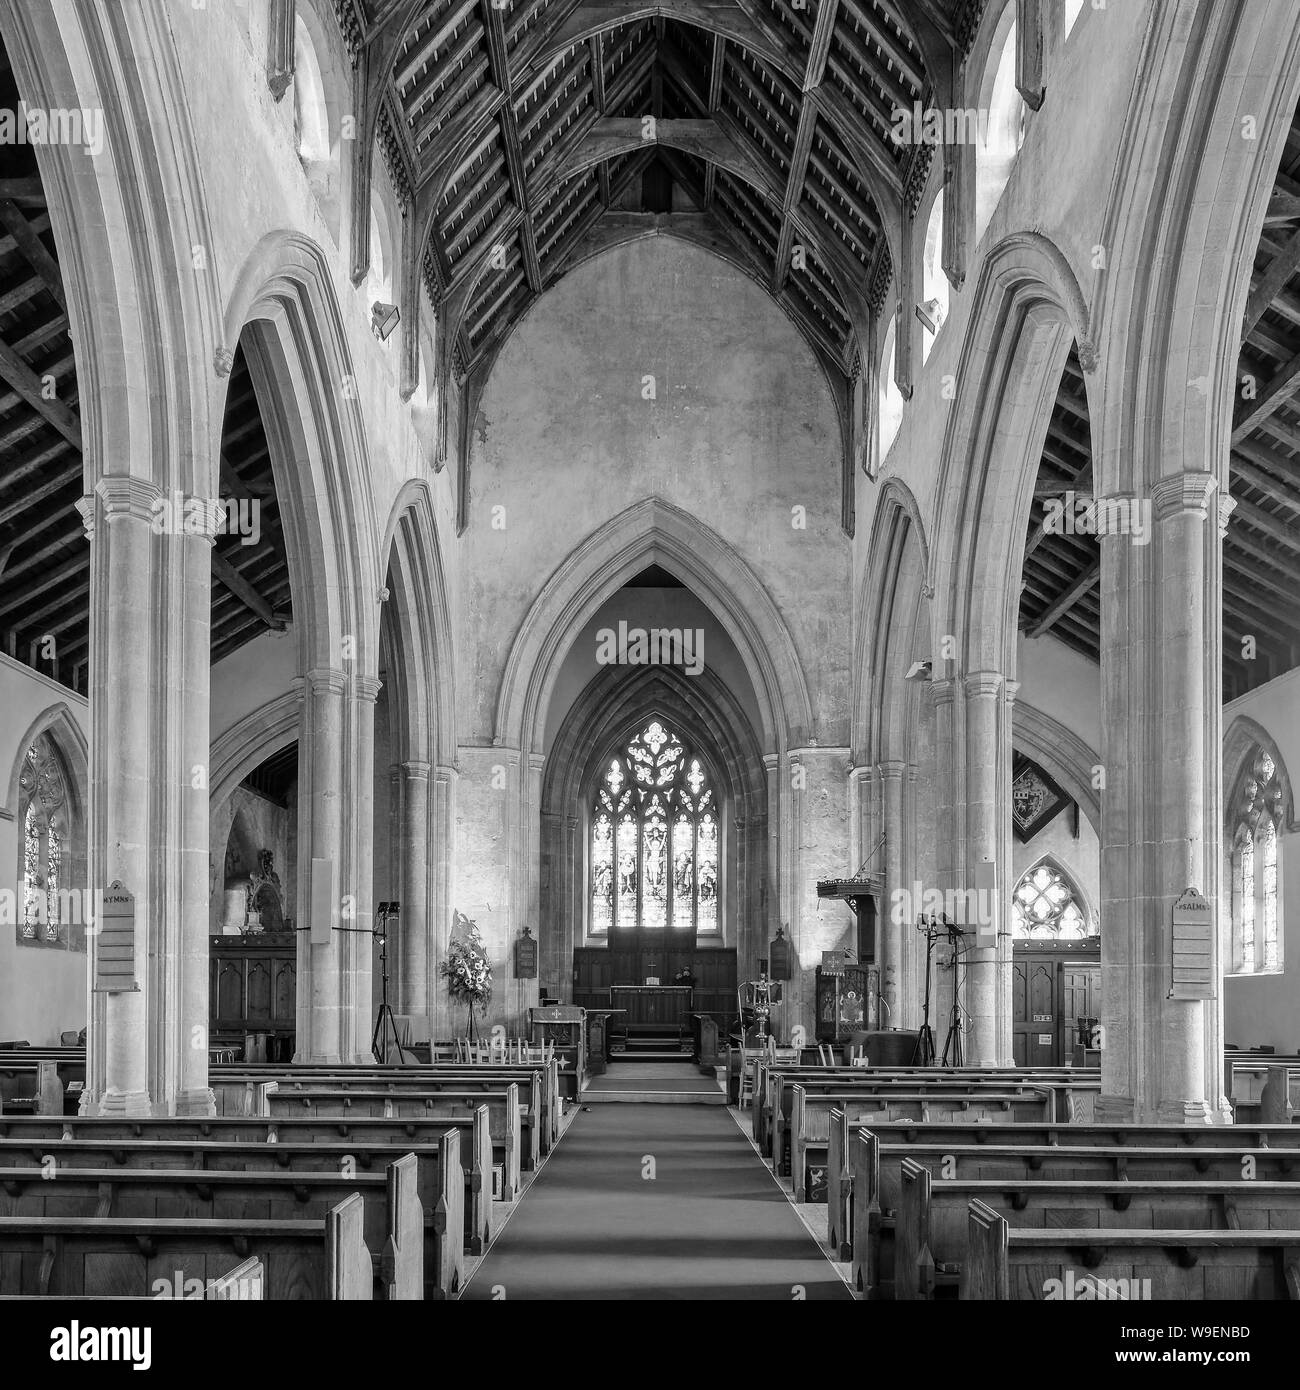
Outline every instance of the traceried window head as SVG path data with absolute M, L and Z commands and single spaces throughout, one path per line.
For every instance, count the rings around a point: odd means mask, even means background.
M 59 940 L 60 889 L 67 886 L 66 848 L 70 832 L 67 786 L 62 764 L 51 740 L 42 734 L 28 750 L 19 777 L 23 829 L 22 878 L 23 911 L 19 927 L 19 939 L 30 942 Z
M 1276 972 L 1282 968 L 1279 922 L 1279 841 L 1283 816 L 1284 794 L 1281 777 L 1272 755 L 1257 746 L 1239 778 L 1231 803 L 1231 907 L 1233 942 L 1233 968 L 1236 973 Z
M 1098 935 L 1095 924 L 1091 923 L 1078 901 L 1074 890 L 1062 874 L 1049 863 L 1045 862 L 1034 867 L 1024 875 L 1014 891 L 1012 904 L 1013 940 L 1086 940 Z
M 597 935 L 637 929 L 687 934 L 716 934 L 719 930 L 719 860 L 718 805 L 706 763 L 684 745 L 662 720 L 652 719 L 608 764 L 597 788 L 592 809 L 590 933 Z

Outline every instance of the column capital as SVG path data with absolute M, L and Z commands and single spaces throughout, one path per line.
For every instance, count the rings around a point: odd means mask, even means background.
M 879 761 L 876 765 L 879 775 L 886 780 L 901 780 L 906 764 L 902 759 L 892 759 Z
M 432 767 L 431 762 L 415 759 L 409 759 L 396 765 L 405 776 L 408 781 L 428 780 Z
M 383 683 L 378 677 L 365 675 L 353 675 L 351 679 L 352 694 L 354 698 L 373 702 L 377 700 L 379 694 L 383 687 Z
M 97 496 L 102 505 L 104 518 L 109 521 L 125 516 L 144 521 L 152 520 L 157 502 L 165 497 L 165 493 L 153 480 L 127 475 L 110 475 L 99 479 L 92 494 L 83 497 L 77 504 L 89 535 L 94 533 L 94 500 Z
M 955 698 L 959 678 L 950 676 L 934 680 L 929 684 L 936 704 L 950 704 Z
M 968 698 L 995 697 L 1003 691 L 1006 682 L 1002 673 L 994 671 L 978 671 L 969 673 L 963 679 L 963 685 Z
M 1162 522 L 1170 517 L 1184 513 L 1191 513 L 1201 519 L 1208 518 L 1210 498 L 1219 485 L 1217 475 L 1206 471 L 1186 471 L 1156 480 L 1150 490 L 1157 520 Z
M 1021 682 L 1017 680 L 1009 679 L 1004 680 L 1004 691 L 1005 701 L 1008 706 L 1014 704 Z
M 305 693 L 309 696 L 314 696 L 331 694 L 342 695 L 346 692 L 349 682 L 347 674 L 335 668 L 318 668 L 310 668 L 305 674 Z
M 1231 513 L 1237 508 L 1237 499 L 1224 492 L 1219 496 L 1218 513 L 1219 533 L 1221 538 L 1226 536 Z

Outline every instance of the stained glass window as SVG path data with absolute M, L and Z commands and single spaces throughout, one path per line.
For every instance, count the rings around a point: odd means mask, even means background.
M 1012 901 L 1013 939 L 1085 940 L 1098 935 L 1097 927 L 1089 922 L 1077 899 L 1074 891 L 1062 874 L 1049 863 L 1043 862 L 1027 872 L 1016 887 Z
M 1238 782 L 1231 804 L 1232 823 L 1231 904 L 1233 931 L 1233 969 L 1238 973 L 1272 972 L 1282 969 L 1279 924 L 1279 845 L 1284 793 L 1276 763 L 1270 754 L 1257 747 Z
M 49 738 L 42 736 L 29 748 L 20 773 L 20 798 L 24 806 L 23 817 L 24 836 L 22 853 L 23 913 L 19 928 L 20 941 L 58 941 L 60 922 L 59 890 L 65 887 L 68 802 L 66 784 L 60 760 Z
M 718 807 L 705 762 L 689 750 L 662 720 L 653 719 L 609 763 L 597 789 L 592 810 L 590 932 L 595 935 L 637 929 L 710 934 L 720 932 Z

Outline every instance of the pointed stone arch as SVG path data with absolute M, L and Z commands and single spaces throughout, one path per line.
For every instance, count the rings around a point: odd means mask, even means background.
M 1223 768 L 1223 786 L 1225 790 L 1225 800 L 1235 787 L 1252 754 L 1259 748 L 1267 753 L 1274 763 L 1283 794 L 1282 813 L 1283 827 L 1287 834 L 1300 832 L 1300 822 L 1297 818 L 1294 792 L 1286 761 L 1276 742 L 1263 725 L 1248 716 L 1238 714 L 1231 722 L 1224 739 Z
M 790 633 L 774 601 L 747 563 L 723 538 L 685 511 L 653 496 L 637 503 L 593 532 L 548 579 L 515 636 L 505 668 L 496 714 L 494 743 L 536 754 L 544 753 L 546 714 L 563 659 L 585 623 L 610 595 L 646 566 L 657 564 L 677 577 L 711 608 L 737 648 L 753 686 L 763 722 L 760 735 L 764 752 L 780 753 L 804 744 L 814 725 L 806 677 Z
M 17 750 L 8 781 L 4 810 L 11 816 L 17 819 L 20 802 L 20 777 L 27 752 L 35 741 L 43 735 L 48 736 L 56 748 L 70 776 L 69 794 L 75 798 L 77 815 L 84 831 L 89 799 L 89 749 L 86 735 L 69 705 L 61 701 L 47 707 L 31 723 L 17 744 Z
M 1101 834 L 1101 797 L 1094 785 L 1095 770 L 1101 766 L 1099 754 L 1072 730 L 1051 716 L 1018 699 L 1014 707 L 1012 743 L 1032 758 L 1080 805 L 1097 835 Z

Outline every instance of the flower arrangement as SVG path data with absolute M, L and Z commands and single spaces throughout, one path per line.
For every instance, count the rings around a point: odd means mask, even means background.
M 484 1012 L 492 994 L 492 971 L 477 924 L 459 911 L 455 911 L 453 933 L 446 959 L 440 963 L 440 973 L 447 979 L 449 995 L 456 1002 L 469 1005 L 469 1034 L 474 1034 L 474 1011 Z
M 680 985 L 693 986 L 695 982 L 695 978 L 689 965 L 679 970 L 674 977 L 674 983 Z

